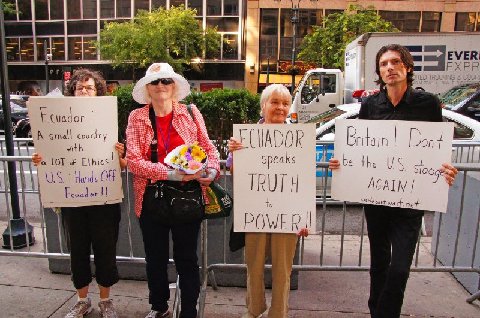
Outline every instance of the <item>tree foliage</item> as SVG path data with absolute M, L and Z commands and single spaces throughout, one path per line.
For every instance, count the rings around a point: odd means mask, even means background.
M 167 9 L 161 7 L 151 12 L 140 10 L 132 21 L 120 23 L 116 22 L 107 23 L 100 33 L 100 40 L 98 44 L 103 59 L 111 59 L 113 67 L 145 67 L 152 63 L 161 61 L 169 63 L 178 71 L 182 71 L 182 64 L 188 64 L 192 58 L 199 57 L 206 51 L 219 50 L 220 44 L 220 37 L 215 29 L 207 29 L 205 33 L 195 17 L 197 11 L 180 6 Z
M 10 1 L 8 2 L 4 1 L 0 1 L 0 6 L 1 4 L 5 16 L 8 15 L 12 15 L 16 14 L 15 4 L 14 1 Z M 20 14 L 22 13 L 20 12 L 19 12 Z
M 330 68 L 344 68 L 344 57 L 346 45 L 362 34 L 369 32 L 392 32 L 399 31 L 389 22 L 384 20 L 378 15 L 373 7 L 364 8 L 357 5 L 350 5 L 347 10 L 341 13 L 334 13 L 325 17 L 325 27 L 319 26 L 313 26 L 314 31 L 305 37 L 301 46 L 298 58 L 306 62 L 314 63 L 321 67 Z

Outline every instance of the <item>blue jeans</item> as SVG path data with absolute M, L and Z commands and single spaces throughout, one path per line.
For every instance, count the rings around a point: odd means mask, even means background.
M 197 251 L 198 234 L 199 232 L 201 221 L 193 223 L 171 226 L 167 226 L 153 220 L 150 215 L 142 212 L 139 221 L 142 232 L 146 258 L 146 269 L 149 291 L 149 302 L 152 306 L 151 309 L 164 313 L 168 308 L 168 302 L 170 295 L 169 284 L 167 270 L 169 259 L 169 233 L 172 232 L 173 250 L 173 257 L 180 281 L 179 281 L 181 293 L 181 318 L 195 318 L 197 314 L 196 306 L 200 291 L 200 281 Z
M 372 318 L 395 318 L 400 316 L 406 286 L 422 222 L 423 211 L 370 205 L 365 205 L 365 213 L 370 244 L 371 261 L 370 272 L 370 295 L 368 303 Z

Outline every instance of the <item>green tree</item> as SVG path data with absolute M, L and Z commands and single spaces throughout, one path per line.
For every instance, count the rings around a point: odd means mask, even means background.
M 325 27 L 319 26 L 313 26 L 313 32 L 305 37 L 299 51 L 298 58 L 306 62 L 313 63 L 326 68 L 344 68 L 344 57 L 346 45 L 362 34 L 369 32 L 394 32 L 398 31 L 391 23 L 382 19 L 371 6 L 366 8 L 356 5 L 350 5 L 347 10 L 341 13 L 334 13 L 325 17 Z
M 100 33 L 100 40 L 97 44 L 100 50 L 103 59 L 111 60 L 114 67 L 132 68 L 145 67 L 152 63 L 161 61 L 169 63 L 178 71 L 182 72 L 182 64 L 189 64 L 192 58 L 201 57 L 204 52 L 210 52 L 220 48 L 220 36 L 215 29 L 207 29 L 205 33 L 195 17 L 197 11 L 179 6 L 168 9 L 160 8 L 151 12 L 140 10 L 132 21 L 120 23 L 116 22 L 107 23 Z

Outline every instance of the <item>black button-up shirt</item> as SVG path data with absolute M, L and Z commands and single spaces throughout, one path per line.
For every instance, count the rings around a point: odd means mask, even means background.
M 420 90 L 414 90 L 413 88 L 409 87 L 400 101 L 397 106 L 394 106 L 387 97 L 387 92 L 384 88 L 378 93 L 370 96 L 362 101 L 359 115 L 359 119 L 381 120 L 398 120 L 417 121 L 440 122 L 442 121 L 441 103 L 437 96 Z

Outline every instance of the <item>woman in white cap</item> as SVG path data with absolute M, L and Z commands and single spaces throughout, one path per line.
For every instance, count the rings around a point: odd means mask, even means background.
M 191 115 L 187 106 L 179 102 L 190 93 L 190 86 L 186 79 L 173 71 L 172 67 L 166 63 L 154 63 L 147 70 L 145 76 L 136 83 L 132 95 L 137 102 L 146 106 L 135 110 L 130 114 L 127 129 L 127 157 L 128 167 L 134 176 L 135 210 L 142 232 L 146 257 L 146 265 L 151 311 L 145 318 L 169 317 L 168 302 L 170 295 L 167 268 L 169 261 L 169 233 L 172 233 L 175 266 L 180 278 L 181 302 L 180 318 L 195 318 L 197 314 L 196 306 L 200 290 L 200 281 L 197 254 L 197 243 L 201 220 L 179 225 L 169 225 L 159 220 L 143 209 L 142 205 L 147 183 L 162 180 L 185 182 L 195 180 L 199 182 L 203 189 L 214 180 L 219 171 L 219 163 L 216 149 L 209 139 L 203 118 L 197 107 L 191 105 Z M 196 142 L 207 152 L 208 160 L 206 169 L 190 175 L 171 169 L 163 163 L 165 156 L 179 145 L 196 143 Z M 158 142 L 155 138 L 150 117 L 153 110 Z M 152 163 L 151 150 L 157 148 L 157 161 Z

